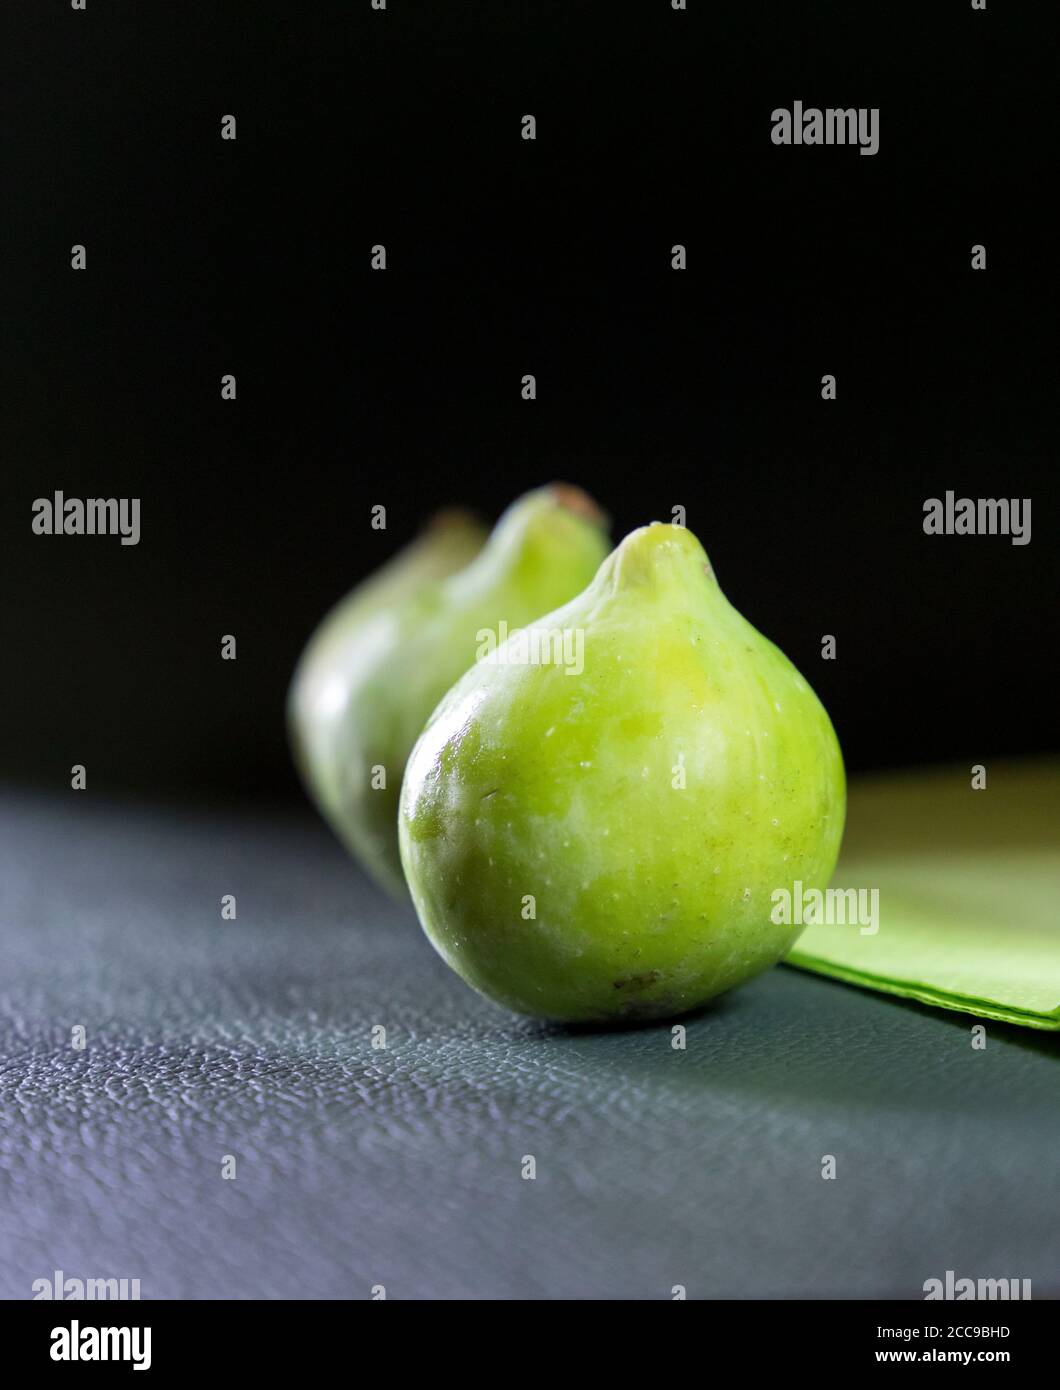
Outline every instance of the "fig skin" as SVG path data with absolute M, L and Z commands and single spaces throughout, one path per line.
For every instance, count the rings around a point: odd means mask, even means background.
M 380 858 L 367 827 L 359 834 L 353 823 L 364 819 L 359 790 L 350 784 L 347 745 L 356 734 L 350 723 L 350 704 L 359 679 L 358 666 L 364 656 L 364 634 L 384 627 L 390 614 L 433 590 L 442 579 L 464 568 L 481 551 L 489 531 L 472 513 L 452 508 L 437 514 L 417 537 L 333 606 L 313 633 L 297 665 L 288 694 L 287 715 L 289 739 L 296 767 L 312 800 L 339 837 L 355 855 L 362 849 L 374 863 Z M 382 872 L 388 888 L 395 886 L 384 868 Z
M 702 547 L 688 529 L 655 523 L 634 532 L 609 556 L 585 592 L 529 629 L 583 631 L 584 671 L 572 675 L 560 664 L 519 664 L 507 659 L 515 638 L 465 674 L 437 709 L 408 761 L 398 823 L 405 872 L 422 925 L 439 953 L 474 989 L 515 1012 L 563 1022 L 596 1023 L 678 1016 L 767 969 L 787 953 L 802 929 L 771 922 L 775 889 L 827 888 L 838 856 L 845 814 L 845 776 L 836 733 L 813 691 L 786 657 L 739 614 L 722 595 Z
M 524 495 L 506 510 L 487 540 L 481 526 L 462 514 L 446 514 L 425 536 L 344 600 L 329 614 L 311 639 L 293 677 L 288 703 L 289 723 L 296 760 L 310 793 L 339 837 L 378 884 L 396 897 L 407 896 L 397 837 L 398 798 L 407 756 L 437 702 L 478 656 L 481 629 L 517 628 L 573 597 L 588 583 L 608 549 L 604 517 L 580 489 L 557 484 Z M 373 787 L 373 768 L 385 768 L 386 787 Z

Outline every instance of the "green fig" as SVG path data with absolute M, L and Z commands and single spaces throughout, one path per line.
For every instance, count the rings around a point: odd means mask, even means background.
M 572 598 L 590 580 L 608 549 L 603 515 L 583 492 L 570 486 L 554 485 L 527 494 L 508 508 L 483 547 L 479 529 L 465 520 L 438 527 L 342 603 L 327 617 L 311 640 L 296 670 L 289 699 L 289 718 L 297 761 L 318 806 L 345 844 L 380 884 L 397 895 L 405 892 L 397 834 L 398 797 L 407 756 L 431 712 L 447 690 L 494 640 Z
M 785 955 L 802 929 L 773 922 L 775 891 L 827 887 L 837 859 L 845 815 L 845 777 L 838 741 L 825 710 L 796 668 L 725 600 L 698 539 L 684 528 L 656 523 L 631 533 L 607 559 L 583 594 L 513 637 L 463 675 L 438 708 L 408 760 L 398 823 L 406 876 L 423 928 L 445 961 L 478 991 L 516 1012 L 571 1023 L 677 1016 L 767 969 Z
M 350 696 L 358 681 L 364 635 L 387 624 L 387 616 L 404 603 L 414 603 L 418 595 L 433 590 L 441 580 L 463 568 L 480 552 L 489 532 L 472 513 L 453 508 L 436 514 L 422 533 L 337 603 L 317 627 L 301 656 L 288 695 L 288 725 L 296 767 L 319 810 L 349 847 L 354 848 L 348 827 L 358 799 L 348 782 L 348 761 L 344 749 L 350 738 L 348 717 Z

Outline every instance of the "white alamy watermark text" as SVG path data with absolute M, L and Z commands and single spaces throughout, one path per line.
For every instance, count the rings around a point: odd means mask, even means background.
M 833 888 L 825 889 L 805 888 L 801 880 L 795 880 L 792 889 L 778 888 L 771 893 L 771 921 L 777 925 L 858 925 L 861 935 L 875 935 L 879 927 L 879 889 Z
M 32 503 L 33 519 L 31 525 L 34 535 L 120 535 L 122 545 L 137 545 L 140 538 L 140 498 L 91 498 L 85 499 L 66 497 L 62 491 L 56 491 L 51 498 L 38 498 Z
M 564 667 L 566 675 L 579 675 L 584 669 L 584 630 L 576 628 L 551 628 L 535 627 L 518 629 L 510 635 L 507 622 L 501 619 L 496 630 L 483 628 L 476 633 L 477 648 L 476 661 L 488 661 L 501 665 L 554 665 Z

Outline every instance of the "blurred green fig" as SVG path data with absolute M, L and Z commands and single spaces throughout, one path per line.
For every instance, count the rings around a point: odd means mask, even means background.
M 786 954 L 802 928 L 772 921 L 776 892 L 826 887 L 836 864 L 845 817 L 845 779 L 840 749 L 829 718 L 808 684 L 784 655 L 725 600 L 699 541 L 685 528 L 655 524 L 633 531 L 609 557 L 584 593 L 514 636 L 464 675 L 437 710 L 408 760 L 399 817 L 403 863 L 420 920 L 440 955 L 475 989 L 516 1012 L 575 1023 L 677 1016 L 768 968 Z
M 489 531 L 475 516 L 458 508 L 438 513 L 419 536 L 344 597 L 324 618 L 305 648 L 292 681 L 288 699 L 288 723 L 295 762 L 305 784 L 321 812 L 349 848 L 356 849 L 357 837 L 348 828 L 360 798 L 349 780 L 349 761 L 344 750 L 350 745 L 350 700 L 359 680 L 366 633 L 385 631 L 391 614 L 404 603 L 414 603 L 419 595 L 432 591 L 442 579 L 464 568 L 483 547 Z
M 409 752 L 434 707 L 457 678 L 506 634 L 570 599 L 586 585 L 608 549 L 603 515 L 583 492 L 567 485 L 552 485 L 527 494 L 509 507 L 484 545 L 482 529 L 465 517 L 448 517 L 337 606 L 312 637 L 294 675 L 289 700 L 289 720 L 298 766 L 319 808 L 345 844 L 381 885 L 398 895 L 405 892 L 397 835 L 397 808 L 402 777 Z

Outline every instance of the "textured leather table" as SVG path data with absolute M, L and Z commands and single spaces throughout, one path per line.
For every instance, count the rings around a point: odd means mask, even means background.
M 390 1297 L 668 1297 L 679 1283 L 690 1296 L 919 1296 L 929 1276 L 1030 1277 L 1036 1298 L 1060 1292 L 1060 1037 L 991 1024 L 984 1052 L 970 1047 L 970 1020 L 781 968 L 687 1022 L 687 1049 L 674 1050 L 669 1025 L 612 1033 L 565 1031 L 511 1018 L 471 993 L 433 954 L 410 912 L 380 898 L 307 811 L 266 817 L 103 804 L 89 792 L 56 797 L 10 794 L 0 803 L 3 972 L 0 994 L 0 1295 L 27 1299 L 38 1277 L 140 1278 L 143 1298 L 366 1297 L 381 1283 Z M 238 920 L 221 921 L 221 897 L 236 895 Z M 835 1155 L 836 1179 L 821 1179 L 822 1156 Z M 386 1050 L 372 1048 L 373 1026 L 386 1027 Z M 536 1179 L 522 1178 L 524 1155 L 535 1157 Z M 75 1026 L 87 1030 L 83 1051 L 71 1044 Z M 235 1178 L 221 1177 L 226 1155 L 235 1158 Z

